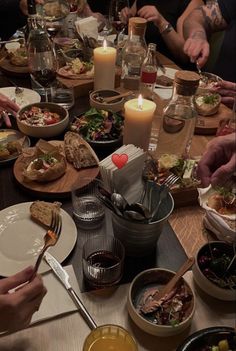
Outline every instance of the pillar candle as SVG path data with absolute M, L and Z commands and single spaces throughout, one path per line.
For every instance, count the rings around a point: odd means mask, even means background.
M 136 146 L 141 148 L 146 151 L 148 150 L 149 143 L 153 118 L 156 107 L 156 104 L 150 100 L 142 99 L 142 96 L 137 99 L 133 99 L 126 102 L 124 106 L 125 111 L 124 134 L 124 139 L 123 137 L 124 144 L 133 144 Z
M 94 51 L 94 90 L 103 89 L 114 89 L 115 81 L 115 73 L 116 53 L 116 49 L 112 47 L 107 47 L 106 44 L 106 40 L 104 40 L 104 43 L 102 47 L 95 48 Z

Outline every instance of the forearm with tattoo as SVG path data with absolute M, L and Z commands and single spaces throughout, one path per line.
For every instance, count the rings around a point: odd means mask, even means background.
M 187 18 L 184 23 L 184 36 L 186 39 L 190 37 L 193 38 L 206 39 L 207 35 L 213 32 L 222 30 L 226 28 L 227 24 L 222 15 L 217 1 L 209 2 L 206 6 L 201 6 L 192 11 L 190 15 Z

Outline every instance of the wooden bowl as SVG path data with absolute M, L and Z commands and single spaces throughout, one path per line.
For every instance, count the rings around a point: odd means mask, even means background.
M 202 72 L 202 76 L 207 78 L 208 81 L 209 79 L 209 83 L 205 84 L 204 83 L 200 78 L 200 81 L 199 86 L 197 90 L 197 95 L 208 93 L 212 87 L 212 84 L 222 81 L 222 78 L 212 73 L 206 72 Z
M 104 102 L 100 102 L 97 96 L 100 96 L 101 98 L 112 97 L 120 94 L 121 93 L 115 90 L 95 90 L 97 91 L 93 91 L 90 95 L 90 106 L 93 107 L 94 107 L 100 110 L 104 110 L 108 111 L 117 112 L 122 110 L 124 105 L 125 100 L 121 97 L 116 100 L 109 103 Z
M 207 93 L 196 95 L 194 99 L 194 103 L 196 110 L 197 111 L 199 115 L 206 116 L 211 116 L 217 113 L 219 109 L 221 101 L 221 96 L 217 93 L 213 93 L 207 92 Z M 214 103 L 205 103 L 204 100 L 205 99 L 209 97 L 213 97 L 214 95 L 216 100 Z

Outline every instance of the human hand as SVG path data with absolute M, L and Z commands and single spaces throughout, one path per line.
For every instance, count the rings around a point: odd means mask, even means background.
M 42 279 L 38 274 L 33 280 L 29 282 L 32 276 L 33 272 L 33 267 L 29 267 L 24 270 L 8 278 L 0 280 L 0 332 L 13 332 L 17 330 L 25 328 L 30 322 L 33 314 L 39 309 L 41 302 L 46 293 L 46 289 L 43 284 Z M 14 292 L 8 293 L 11 289 L 16 289 Z M 26 284 L 21 287 L 17 289 L 20 285 L 26 283 Z
M 197 61 L 200 68 L 204 66 L 205 65 L 207 61 L 209 56 L 210 50 L 209 44 L 207 40 L 204 36 L 195 36 L 187 39 L 184 45 L 183 49 L 185 54 L 189 56 L 191 62 L 193 63 Z
M 19 106 L 16 104 L 14 102 L 4 95 L 0 93 L 0 127 L 3 121 L 4 121 L 7 127 L 11 127 L 11 123 L 9 118 L 8 113 L 10 113 L 15 116 L 16 116 L 17 111 L 19 110 Z
M 120 14 L 120 18 L 121 22 L 127 24 L 130 17 L 132 17 L 132 12 L 130 8 L 129 7 L 125 7 L 121 10 Z
M 19 5 L 21 10 L 23 14 L 27 16 L 28 14 L 28 9 L 27 0 L 20 0 Z M 36 3 L 41 4 L 45 3 L 44 2 L 43 0 L 36 0 Z
M 235 83 L 228 81 L 223 81 L 225 80 L 215 83 L 214 85 L 211 89 L 212 92 L 215 92 L 220 94 L 222 98 L 221 101 L 226 105 L 232 108 L 234 103 L 234 99 L 236 98 L 236 83 Z
M 147 20 L 148 22 L 153 21 L 155 25 L 159 25 L 162 18 L 161 14 L 159 12 L 155 6 L 151 6 L 147 5 L 145 6 L 144 6 L 138 11 L 138 15 L 143 18 Z
M 236 133 L 232 133 L 224 136 L 220 136 L 208 143 L 207 149 L 205 153 L 199 162 L 197 171 L 198 175 L 201 180 L 203 188 L 211 184 L 214 186 L 226 184 L 227 182 L 231 180 L 234 175 L 236 168 Z

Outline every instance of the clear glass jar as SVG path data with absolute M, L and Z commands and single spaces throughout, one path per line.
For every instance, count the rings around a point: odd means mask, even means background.
M 129 19 L 129 28 L 128 33 L 129 35 L 126 43 L 123 49 L 122 56 L 122 78 L 124 83 L 124 87 L 128 89 L 139 89 L 141 69 L 144 60 L 146 56 L 147 47 L 145 40 L 145 34 L 147 21 L 144 18 L 134 17 Z
M 151 98 L 152 98 L 157 76 L 157 71 L 156 50 L 156 44 L 152 43 L 149 43 L 148 48 L 147 56 L 146 57 L 141 68 L 141 92 L 143 97 Z M 147 91 L 151 91 L 150 92 L 147 96 Z
M 197 73 L 188 71 L 178 71 L 175 76 L 173 95 L 169 103 L 164 110 L 158 137 L 157 146 L 155 153 L 155 156 L 159 157 L 165 154 L 170 155 L 174 155 L 180 158 L 184 157 L 184 158 L 188 157 L 196 122 L 197 113 L 194 106 L 193 99 L 197 89 L 200 77 Z

